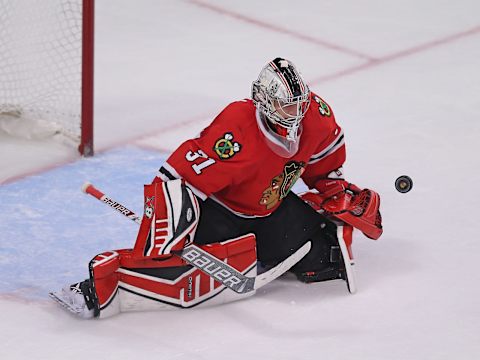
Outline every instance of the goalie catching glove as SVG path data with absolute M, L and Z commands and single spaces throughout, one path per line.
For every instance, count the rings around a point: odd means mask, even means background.
M 318 180 L 314 185 L 314 188 L 319 191 L 309 191 L 299 196 L 317 211 L 348 224 L 361 231 L 368 237 L 375 240 L 379 238 L 383 232 L 381 215 L 379 210 L 380 206 L 380 195 L 371 189 L 361 189 L 357 186 L 348 182 L 343 179 L 343 169 L 340 168 L 328 174 L 326 178 Z

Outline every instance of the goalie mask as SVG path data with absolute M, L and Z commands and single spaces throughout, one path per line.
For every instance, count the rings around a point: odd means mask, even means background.
M 252 83 L 252 98 L 264 121 L 268 121 L 267 126 L 274 135 L 276 139 L 282 143 L 290 152 L 290 156 L 294 154 L 298 148 L 297 141 L 300 135 L 300 129 L 301 121 L 309 107 L 310 101 L 310 91 L 307 85 L 293 64 L 288 60 L 281 58 L 276 58 L 265 66 L 262 70 L 257 80 Z

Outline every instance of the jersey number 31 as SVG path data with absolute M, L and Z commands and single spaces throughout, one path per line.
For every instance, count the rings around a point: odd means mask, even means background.
M 209 166 L 214 164 L 215 160 L 211 158 L 209 158 L 207 154 L 201 150 L 198 150 L 194 152 L 192 151 L 188 151 L 185 156 L 186 160 L 190 162 L 197 162 L 194 164 L 192 164 L 192 168 L 198 176 L 202 173 L 202 170 Z M 205 160 L 198 162 L 197 160 L 199 159 L 203 159 Z

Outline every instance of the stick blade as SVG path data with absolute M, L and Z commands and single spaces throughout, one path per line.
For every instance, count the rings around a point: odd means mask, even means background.
M 308 241 L 294 253 L 278 264 L 273 268 L 259 275 L 255 278 L 254 289 L 256 290 L 260 288 L 279 277 L 287 271 L 297 263 L 310 251 L 311 247 L 311 241 Z

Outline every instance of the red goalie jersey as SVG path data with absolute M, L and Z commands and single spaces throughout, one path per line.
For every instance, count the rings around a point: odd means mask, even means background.
M 230 103 L 197 138 L 186 141 L 172 154 L 160 170 L 160 178 L 164 180 L 183 178 L 197 195 L 203 198 L 209 197 L 238 215 L 249 216 L 267 216 L 275 210 L 291 189 L 295 182 L 301 177 L 310 188 L 314 188 L 317 180 L 325 177 L 332 171 L 342 166 L 346 156 L 343 131 L 336 123 L 330 107 L 319 97 L 312 93 L 309 108 L 303 119 L 298 149 L 294 155 L 288 158 L 283 157 L 274 152 L 268 142 L 276 142 L 275 138 L 269 133 L 251 99 Z

